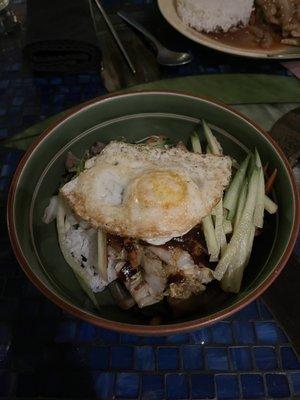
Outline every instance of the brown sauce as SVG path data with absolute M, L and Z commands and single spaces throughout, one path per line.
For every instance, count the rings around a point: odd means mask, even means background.
M 227 32 L 223 32 L 207 33 L 206 35 L 215 40 L 226 45 L 251 50 L 277 50 L 282 46 L 281 41 L 282 37 L 277 27 L 271 25 L 264 22 L 258 12 L 254 12 L 252 16 L 249 24 L 247 27 L 235 28 Z
M 222 33 L 212 33 L 206 34 L 211 38 L 215 40 L 230 46 L 242 48 L 252 50 L 263 50 L 261 49 L 270 50 L 276 50 L 282 47 L 281 40 L 282 39 L 280 35 L 272 32 L 273 40 L 271 46 L 264 47 L 261 43 L 261 40 L 252 33 L 248 27 L 245 27 L 232 32 Z
M 120 281 L 125 282 L 129 279 L 134 275 L 137 273 L 137 269 L 133 268 L 131 264 L 128 262 L 126 262 L 119 272 L 118 275 L 118 279 L 119 277 Z
M 215 311 L 216 308 L 222 306 L 232 295 L 223 291 L 220 286 L 219 283 L 214 281 L 207 285 L 207 290 L 198 295 L 193 295 L 187 299 L 179 299 L 168 297 L 167 301 L 172 311 L 172 315 L 173 319 L 176 319 L 195 315 L 204 315 L 211 312 Z
M 169 275 L 168 280 L 168 285 L 172 284 L 173 283 L 177 284 L 181 283 L 185 281 L 185 277 L 183 273 L 182 272 L 179 272 Z
M 190 254 L 196 264 L 201 264 L 208 267 L 212 267 L 209 261 L 209 257 L 207 252 L 205 238 L 202 230 L 201 225 L 198 225 L 186 234 L 182 236 L 174 238 L 162 246 L 168 249 L 175 248 L 180 248 Z M 125 238 L 111 234 L 107 234 L 107 240 L 108 244 L 116 250 L 121 252 L 123 248 L 129 253 L 134 250 L 134 241 L 131 239 Z M 140 240 L 141 245 L 145 246 L 149 246 L 149 243 Z
M 206 246 L 204 235 L 202 230 L 201 225 L 198 225 L 190 231 L 185 235 L 180 237 L 174 238 L 170 241 L 163 245 L 168 248 L 172 248 L 176 247 L 188 252 L 191 256 L 196 264 L 201 264 L 208 267 L 209 265 L 209 259 L 207 251 Z
M 117 251 L 121 252 L 124 246 L 124 242 L 125 238 L 115 235 L 109 234 L 108 232 L 107 237 L 107 244 L 111 246 L 111 247 Z

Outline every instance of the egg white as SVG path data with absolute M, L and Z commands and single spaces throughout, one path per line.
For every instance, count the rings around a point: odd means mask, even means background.
M 229 182 L 231 173 L 231 161 L 229 157 L 196 154 L 177 148 L 164 149 L 143 145 L 134 145 L 118 142 L 111 142 L 102 152 L 89 163 L 89 167 L 75 179 L 65 185 L 60 192 L 75 213 L 96 228 L 101 228 L 107 231 L 118 235 L 143 239 L 152 244 L 162 244 L 174 237 L 183 235 L 200 222 L 203 217 L 209 214 L 222 195 L 225 188 Z

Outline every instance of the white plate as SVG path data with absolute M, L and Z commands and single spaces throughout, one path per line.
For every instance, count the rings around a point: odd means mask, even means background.
M 257 58 L 276 58 L 281 59 L 300 58 L 300 47 L 295 47 L 282 45 L 277 48 L 272 50 L 258 49 L 249 49 L 242 47 L 228 45 L 214 39 L 205 34 L 199 32 L 183 23 L 177 14 L 176 5 L 176 0 L 158 0 L 158 5 L 161 12 L 164 17 L 175 29 L 188 38 L 198 43 L 216 50 L 235 55 Z

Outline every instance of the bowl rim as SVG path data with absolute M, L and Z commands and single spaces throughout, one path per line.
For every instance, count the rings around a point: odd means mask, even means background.
M 292 252 L 297 239 L 300 222 L 300 199 L 298 187 L 291 167 L 283 151 L 271 136 L 257 124 L 237 110 L 223 103 L 208 96 L 201 96 L 188 93 L 183 91 L 167 90 L 139 90 L 135 91 L 127 91 L 120 93 L 115 93 L 97 97 L 73 107 L 65 114 L 60 118 L 51 124 L 29 147 L 23 156 L 18 165 L 13 176 L 9 190 L 7 208 L 7 223 L 9 236 L 16 259 L 29 279 L 44 295 L 58 306 L 74 316 L 100 327 L 126 333 L 141 335 L 166 335 L 193 331 L 214 323 L 218 321 L 229 317 L 243 308 L 260 296 L 274 281 L 285 266 Z M 102 317 L 91 314 L 70 303 L 62 298 L 49 288 L 34 274 L 22 253 L 14 223 L 14 206 L 15 196 L 20 176 L 23 171 L 26 167 L 27 161 L 36 148 L 46 137 L 50 135 L 57 126 L 74 115 L 91 105 L 120 97 L 143 95 L 145 94 L 154 95 L 175 95 L 192 98 L 199 100 L 203 100 L 218 106 L 241 118 L 254 127 L 256 131 L 267 139 L 271 144 L 284 164 L 287 170 L 294 197 L 295 205 L 294 221 L 289 241 L 285 250 L 270 275 L 256 288 L 239 301 L 223 310 L 215 312 L 214 314 L 184 322 L 162 325 L 143 325 L 118 322 L 106 319 Z

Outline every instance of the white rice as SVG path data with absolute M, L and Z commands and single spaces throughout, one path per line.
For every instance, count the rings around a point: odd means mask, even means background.
M 71 214 L 67 216 L 69 228 L 66 231 L 66 245 L 72 255 L 85 271 L 90 287 L 94 293 L 101 292 L 106 286 L 109 283 L 116 279 L 116 273 L 114 267 L 116 263 L 112 256 L 108 256 L 108 282 L 106 282 L 100 277 L 96 268 L 97 262 L 97 231 L 92 228 L 86 227 L 86 223 L 83 221 L 78 224 L 78 220 Z
M 180 17 L 185 24 L 194 28 L 199 31 L 212 32 L 219 30 L 226 32 L 231 28 L 240 25 L 248 25 L 254 5 L 254 0 L 177 0 L 177 11 Z

